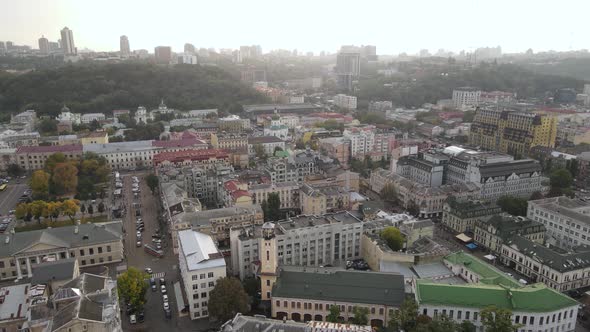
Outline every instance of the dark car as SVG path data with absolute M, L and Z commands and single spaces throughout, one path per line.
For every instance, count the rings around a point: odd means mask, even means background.
M 165 314 L 165 316 L 167 319 L 171 319 L 171 311 L 169 308 L 168 310 L 164 310 Z
M 143 310 L 141 311 L 137 314 L 137 322 L 140 323 L 144 322 L 145 320 L 145 314 Z

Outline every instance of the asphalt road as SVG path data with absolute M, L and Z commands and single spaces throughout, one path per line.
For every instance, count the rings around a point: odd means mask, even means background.
M 24 183 L 20 183 L 18 184 L 13 182 L 9 183 L 5 191 L 0 192 L 0 215 L 7 215 L 9 211 L 15 209 L 16 206 L 20 197 L 28 187 L 28 185 Z
M 145 316 L 145 322 L 133 325 L 129 324 L 129 318 L 124 312 L 122 317 L 124 331 L 164 331 L 168 330 L 181 331 L 191 331 L 206 330 L 209 322 L 205 320 L 197 321 L 191 321 L 187 316 L 179 318 L 173 283 L 179 280 L 178 259 L 174 254 L 171 247 L 170 238 L 165 230 L 161 229 L 159 234 L 164 234 L 163 242 L 164 258 L 158 258 L 147 254 L 142 247 L 136 247 L 136 218 L 133 203 L 140 203 L 141 217 L 146 227 L 142 235 L 142 243 L 152 243 L 152 236 L 160 227 L 157 217 L 160 213 L 160 207 L 159 196 L 153 195 L 147 186 L 144 178 L 147 174 L 139 172 L 135 174 L 139 179 L 141 193 L 138 198 L 134 198 L 132 191 L 132 174 L 123 174 L 123 198 L 127 208 L 127 212 L 123 218 L 124 227 L 126 231 L 125 238 L 125 254 L 128 267 L 132 266 L 142 270 L 149 266 L 153 271 L 158 287 L 157 291 L 153 292 L 149 288 L 146 296 L 147 301 L 144 308 Z M 172 316 L 169 320 L 165 318 L 162 296 L 157 279 L 164 274 Z

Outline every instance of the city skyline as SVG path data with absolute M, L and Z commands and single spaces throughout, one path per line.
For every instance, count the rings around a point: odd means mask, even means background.
M 56 42 L 62 27 L 73 29 L 78 50 L 87 48 L 99 51 L 119 51 L 119 36 L 127 35 L 133 49 L 146 49 L 151 52 L 159 45 L 171 46 L 174 52 L 182 52 L 185 43 L 192 43 L 198 48 L 237 48 L 241 45 L 261 45 L 264 53 L 274 49 L 298 50 L 301 54 L 312 50 L 316 55 L 323 51 L 334 53 L 343 45 L 376 45 L 378 54 L 416 53 L 427 48 L 432 54 L 441 48 L 452 52 L 471 51 L 477 48 L 501 46 L 504 53 L 523 52 L 530 48 L 536 52 L 549 50 L 564 51 L 590 48 L 589 42 L 582 36 L 584 29 L 583 7 L 590 7 L 571 0 L 562 1 L 558 7 L 547 2 L 523 1 L 519 2 L 458 0 L 451 5 L 426 0 L 418 3 L 374 1 L 360 5 L 349 1 L 313 3 L 309 1 L 298 2 L 296 7 L 289 7 L 289 15 L 274 9 L 276 5 L 269 1 L 208 3 L 200 4 L 178 0 L 175 5 L 162 8 L 150 4 L 139 6 L 137 2 L 106 2 L 89 4 L 66 0 L 48 3 L 38 0 L 0 3 L 0 20 L 12 29 L 3 30 L 2 40 L 36 47 L 41 36 Z M 574 6 L 580 10 L 569 11 Z M 31 19 L 35 19 L 35 24 L 29 24 Z M 214 15 L 198 15 L 206 12 Z

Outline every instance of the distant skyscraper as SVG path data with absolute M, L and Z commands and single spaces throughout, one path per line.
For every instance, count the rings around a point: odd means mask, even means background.
M 128 38 L 126 35 L 122 35 L 120 38 L 120 52 L 121 56 L 129 56 L 130 52 L 130 46 Z
M 161 64 L 170 64 L 172 59 L 172 51 L 170 46 L 159 46 L 155 48 L 155 59 L 156 63 Z
M 0 42 L 0 52 L 4 52 L 6 49 L 5 43 L 1 41 Z
M 73 31 L 68 28 L 69 27 L 64 27 L 61 31 L 61 44 L 64 54 L 69 55 L 73 55 L 77 54 L 77 51 L 75 47 L 73 36 Z
M 352 91 L 353 87 L 353 81 L 360 76 L 360 53 L 356 52 L 346 52 L 340 51 L 337 56 L 336 70 L 338 78 L 338 84 L 339 88 L 349 91 Z
M 189 43 L 185 43 L 184 48 L 184 53 L 196 54 L 195 53 L 195 46 L 193 44 Z
M 49 42 L 49 48 L 50 52 L 55 52 L 59 50 L 60 48 L 59 43 L 57 42 Z
M 6 41 L 5 48 L 7 50 L 11 50 L 13 47 L 13 42 L 11 41 Z
M 361 56 L 369 61 L 377 61 L 378 59 L 376 52 L 376 46 L 372 45 L 363 45 L 365 46 L 361 46 Z
M 48 39 L 43 36 L 38 40 L 39 49 L 41 54 L 49 54 L 50 50 L 49 43 Z

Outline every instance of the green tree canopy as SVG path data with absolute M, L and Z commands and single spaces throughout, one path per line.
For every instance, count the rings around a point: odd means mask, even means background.
M 158 187 L 159 181 L 158 177 L 154 174 L 150 174 L 145 178 L 147 186 L 149 187 L 152 193 L 155 193 L 156 188 Z
M 326 321 L 329 322 L 335 323 L 339 322 L 340 312 L 340 307 L 337 305 L 331 305 L 329 308 L 329 313 L 326 317 Z
M 134 267 L 129 267 L 127 271 L 123 272 L 117 279 L 117 285 L 119 296 L 127 302 L 137 308 L 142 308 L 145 303 L 145 296 L 148 286 L 146 281 L 149 277 L 147 273 L 141 271 Z
M 573 182 L 573 178 L 571 174 L 567 169 L 563 168 L 559 168 L 552 171 L 550 177 L 550 184 L 552 188 L 568 189 L 572 186 Z
M 42 170 L 38 170 L 33 173 L 29 182 L 30 187 L 34 196 L 37 197 L 43 197 L 47 196 L 49 190 L 49 186 L 50 174 Z
M 404 238 L 399 229 L 393 226 L 389 226 L 382 230 L 380 236 L 387 244 L 392 250 L 397 251 L 402 249 L 404 242 Z
M 418 305 L 414 299 L 408 298 L 401 305 L 399 310 L 395 311 L 391 317 L 388 325 L 392 330 L 397 331 L 402 329 L 405 331 L 410 331 L 415 328 L 417 324 L 418 314 Z
M 517 324 L 513 324 L 511 319 L 512 313 L 509 309 L 498 308 L 494 306 L 490 306 L 483 309 L 480 314 L 481 318 L 482 324 L 486 332 L 516 332 L 521 325 Z
M 528 201 L 527 199 L 511 196 L 503 196 L 498 199 L 497 204 L 501 207 L 502 211 L 503 211 L 515 216 L 526 216 L 527 212 Z
M 352 319 L 353 324 L 358 325 L 368 325 L 368 319 L 369 309 L 366 307 L 361 307 L 355 306 L 353 309 L 353 313 L 354 315 Z
M 268 197 L 268 201 L 263 201 L 262 207 L 265 221 L 277 221 L 281 219 L 280 207 L 281 203 L 279 193 L 271 193 L 266 197 Z
M 244 313 L 248 311 L 248 296 L 238 278 L 228 277 L 223 278 L 217 279 L 214 289 L 210 292 L 210 296 L 208 306 L 210 314 L 222 321 L 225 321 L 233 317 L 239 312 Z

